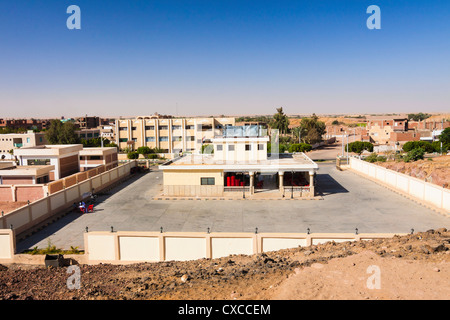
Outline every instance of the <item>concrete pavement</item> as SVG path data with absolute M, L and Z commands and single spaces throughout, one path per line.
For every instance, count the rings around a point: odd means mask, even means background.
M 159 231 L 161 226 L 166 231 L 186 231 L 206 232 L 209 226 L 211 232 L 254 232 L 256 227 L 261 232 L 306 232 L 307 227 L 313 232 L 354 232 L 356 227 L 361 232 L 392 232 L 407 233 L 412 227 L 417 231 L 450 226 L 450 219 L 403 197 L 349 171 L 338 171 L 333 164 L 321 163 L 317 176 L 317 187 L 324 200 L 302 201 L 251 200 L 151 200 L 154 196 L 162 191 L 162 173 L 157 171 L 138 175 L 112 190 L 106 195 L 100 196 L 94 213 L 85 214 L 71 213 L 30 237 L 17 244 L 18 252 L 37 246 L 42 249 L 51 243 L 59 248 L 84 247 L 83 236 L 86 226 L 92 231 L 109 231 L 112 225 L 116 231 Z

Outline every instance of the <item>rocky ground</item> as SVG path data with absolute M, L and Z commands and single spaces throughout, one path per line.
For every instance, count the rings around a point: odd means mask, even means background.
M 249 256 L 235 255 L 224 258 L 177 262 L 142 263 L 130 265 L 79 265 L 81 273 L 80 289 L 69 289 L 67 285 L 67 267 L 47 268 L 42 266 L 0 265 L 0 299 L 56 300 L 125 299 L 168 299 L 189 300 L 212 299 L 399 299 L 450 299 L 450 232 L 442 228 L 400 237 L 367 241 L 336 243 L 332 242 L 308 247 L 289 249 Z M 368 266 L 378 266 L 381 278 L 381 288 L 368 288 L 369 279 Z
M 413 162 L 407 163 L 399 161 L 377 162 L 377 164 L 391 170 L 397 171 L 437 185 L 442 186 L 446 188 L 450 188 L 450 155 L 446 155 Z

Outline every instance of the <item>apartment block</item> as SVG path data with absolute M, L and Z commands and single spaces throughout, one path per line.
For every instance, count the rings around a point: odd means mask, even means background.
M 166 153 L 195 152 L 201 150 L 202 144 L 210 144 L 215 135 L 220 135 L 224 126 L 235 126 L 235 118 L 175 118 L 152 116 L 143 116 L 132 119 L 122 119 L 116 120 L 115 126 L 116 136 L 116 142 L 120 149 L 130 148 L 136 149 L 142 146 L 147 146 L 151 148 L 157 148 L 162 149 L 162 153 Z
M 36 133 L 31 130 L 26 133 L 20 133 L 0 134 L 0 158 L 5 159 L 12 159 L 13 157 L 10 151 L 18 148 L 27 147 L 32 147 L 42 145 L 46 145 L 47 141 L 44 133 L 39 133 L 41 132 Z

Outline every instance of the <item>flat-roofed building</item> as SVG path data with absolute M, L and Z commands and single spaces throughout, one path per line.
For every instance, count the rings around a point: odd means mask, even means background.
M 110 147 L 98 148 L 92 147 L 94 148 L 84 148 L 79 152 L 80 158 L 80 170 L 81 172 L 103 165 L 105 165 L 106 170 L 109 170 L 115 167 L 117 167 L 118 163 L 117 148 L 115 147 Z
M 115 132 L 116 142 L 120 149 L 130 148 L 135 149 L 144 146 L 161 149 L 161 153 L 170 154 L 178 154 L 182 152 L 196 152 L 201 151 L 202 145 L 211 143 L 215 135 L 219 134 L 219 131 L 226 126 L 232 126 L 236 123 L 234 118 L 174 118 L 154 116 L 143 116 L 132 119 L 120 119 L 116 120 Z
M 47 145 L 24 148 L 14 150 L 14 154 L 18 159 L 20 166 L 47 165 L 53 165 L 54 169 L 49 174 L 50 181 L 57 180 L 80 171 L 80 164 L 79 153 L 84 147 L 80 144 L 75 144 L 71 145 Z
M 5 185 L 32 184 L 44 184 L 50 182 L 50 172 L 55 169 L 55 165 L 37 165 L 33 166 L 14 166 L 7 168 L 0 169 L 0 184 Z
M 12 150 L 24 147 L 31 147 L 35 146 L 44 145 L 48 143 L 45 137 L 45 133 L 39 132 L 34 132 L 30 130 L 26 133 L 20 133 L 0 134 L 0 158 L 9 159 L 13 158 L 10 152 Z
M 160 167 L 163 171 L 164 195 L 169 196 L 182 197 L 223 196 L 227 193 L 246 193 L 252 195 L 258 193 L 273 191 L 275 196 L 284 197 L 287 190 L 298 195 L 311 197 L 315 195 L 314 178 L 319 166 L 303 153 L 287 154 L 273 154 L 269 157 L 267 151 L 268 136 L 262 135 L 260 130 L 255 129 L 256 135 L 237 134 L 235 130 L 224 130 L 225 134 L 212 140 L 213 150 L 210 154 L 188 154 L 168 162 Z M 243 133 L 247 130 L 242 128 Z

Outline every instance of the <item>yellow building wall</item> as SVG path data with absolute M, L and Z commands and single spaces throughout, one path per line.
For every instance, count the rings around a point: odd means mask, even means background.
M 190 186 L 195 185 L 201 185 L 201 178 L 215 178 L 215 185 L 223 186 L 224 184 L 223 170 L 178 170 L 174 171 L 164 171 L 163 176 L 164 185 L 186 185 Z

